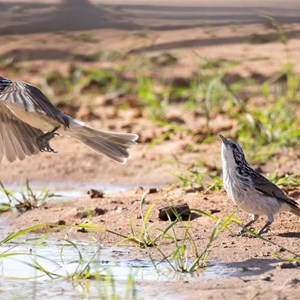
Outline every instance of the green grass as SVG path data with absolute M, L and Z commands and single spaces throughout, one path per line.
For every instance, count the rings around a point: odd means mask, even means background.
M 121 112 L 132 107 L 139 110 L 139 115 L 152 123 L 154 127 L 163 128 L 160 135 L 153 138 L 146 147 L 150 150 L 157 145 L 177 137 L 179 132 L 184 136 L 188 135 L 194 137 L 200 143 L 211 143 L 217 140 L 215 123 L 216 117 L 222 115 L 225 119 L 233 121 L 233 128 L 227 128 L 233 138 L 242 144 L 249 160 L 257 164 L 262 164 L 271 159 L 275 152 L 282 151 L 299 143 L 300 137 L 300 120 L 297 114 L 300 103 L 300 75 L 294 72 L 291 63 L 284 65 L 281 71 L 269 78 L 254 76 L 246 79 L 232 73 L 232 69 L 238 66 L 242 62 L 217 59 L 200 59 L 195 62 L 195 66 L 188 77 L 173 77 L 171 73 L 168 79 L 160 77 L 159 71 L 167 67 L 171 68 L 176 62 L 176 57 L 172 54 L 172 62 L 159 66 L 156 59 L 140 54 L 128 55 L 113 51 L 106 50 L 95 54 L 94 60 L 106 61 L 110 62 L 109 67 L 102 68 L 84 67 L 76 65 L 71 66 L 67 74 L 62 74 L 57 71 L 45 74 L 40 85 L 42 89 L 56 105 L 72 107 L 75 113 L 83 103 L 93 113 L 97 107 L 99 95 L 113 99 L 108 105 L 117 105 L 117 111 Z M 183 123 L 178 123 L 169 117 L 170 108 L 175 108 L 182 112 Z M 189 126 L 187 115 L 196 116 L 205 123 L 205 127 Z M 2 68 L 17 68 L 18 64 L 12 60 L 2 58 Z M 186 148 L 187 153 L 197 144 L 192 142 Z M 268 22 L 274 23 L 277 31 L 281 30 L 274 20 L 267 18 Z
M 90 55 L 89 57 L 91 61 L 115 61 L 119 59 L 122 59 L 124 55 L 120 51 L 114 50 L 100 50 L 102 51 L 98 51 Z
M 274 173 L 270 174 L 269 173 L 268 179 L 274 183 L 274 184 L 286 187 L 291 187 L 291 188 L 300 186 L 300 173 L 296 174 L 286 174 L 282 177 L 279 176 L 279 171 L 275 171 Z
M 177 186 L 179 187 L 183 187 L 202 188 L 203 192 L 205 193 L 209 191 L 220 191 L 223 185 L 221 177 L 221 170 L 210 171 L 204 170 L 201 171 L 195 168 L 191 169 L 186 169 L 182 170 L 178 173 L 170 173 L 177 178 L 179 182 L 178 182 Z
M 270 33 L 260 34 L 255 33 L 250 36 L 249 41 L 249 42 L 253 44 L 257 44 L 275 42 L 277 41 L 286 44 L 288 40 L 283 25 L 277 20 L 273 17 L 269 15 L 263 14 L 259 15 L 266 19 L 266 27 L 268 27 L 274 31 Z
M 142 115 L 152 121 L 158 121 L 157 126 L 171 127 L 174 123 L 168 121 L 167 117 L 170 106 L 175 105 L 181 110 L 198 114 L 200 118 L 204 118 L 206 125 L 202 130 L 206 137 L 213 136 L 212 127 L 216 115 L 223 114 L 238 123 L 237 127 L 233 129 L 237 139 L 247 146 L 252 144 L 258 149 L 271 143 L 277 147 L 292 146 L 299 141 L 299 119 L 296 114 L 300 101 L 300 76 L 294 72 L 290 64 L 284 66 L 281 72 L 262 82 L 256 77 L 246 79 L 230 76 L 231 68 L 238 66 L 239 62 L 214 59 L 205 59 L 196 64 L 195 69 L 188 78 L 172 80 L 160 80 L 157 71 L 157 64 L 143 55 L 130 55 L 122 57 L 127 61 L 118 64 L 118 59 L 112 67 L 97 69 L 74 66 L 69 70 L 69 74 L 63 75 L 57 72 L 47 74 L 42 84 L 43 89 L 51 98 L 58 99 L 68 105 L 78 105 L 87 97 L 92 100 L 94 96 L 101 94 L 114 94 L 118 97 L 129 94 L 131 99 L 135 98 Z M 95 55 L 95 60 L 109 61 L 120 54 L 112 52 L 107 56 L 100 54 Z M 256 101 L 257 97 L 262 98 L 259 110 Z M 186 134 L 194 135 L 198 133 L 186 129 Z M 160 138 L 161 142 L 170 136 Z M 121 108 L 127 107 L 124 101 Z M 183 131 L 185 125 L 181 125 Z
M 50 223 L 38 224 L 7 235 L 0 242 L 0 248 L 6 246 L 5 251 L 1 251 L 0 256 L 1 260 L 12 259 L 19 259 L 24 265 L 37 271 L 50 280 L 57 280 L 71 282 L 74 287 L 91 286 L 93 281 L 98 287 L 98 296 L 102 299 L 138 299 L 134 277 L 131 273 L 127 279 L 123 296 L 117 290 L 118 282 L 110 272 L 109 267 L 101 266 L 101 248 L 99 244 L 93 252 L 86 253 L 79 242 L 75 242 L 67 238 L 59 241 L 57 245 L 60 249 L 60 260 L 55 260 L 51 257 L 39 255 L 36 251 L 41 247 L 47 247 L 47 239 L 51 233 L 32 239 L 28 239 L 29 234 L 39 229 L 46 228 L 50 226 L 68 230 L 74 228 L 85 228 L 92 231 L 101 231 L 107 234 L 113 234 L 121 238 L 120 243 L 134 243 L 146 251 L 160 277 L 163 266 L 176 273 L 192 273 L 209 266 L 208 261 L 216 243 L 221 234 L 232 233 L 231 224 L 236 224 L 244 229 L 242 222 L 235 217 L 237 209 L 229 215 L 219 218 L 209 213 L 199 209 L 191 209 L 191 212 L 209 218 L 211 222 L 211 232 L 206 234 L 207 240 L 201 241 L 199 250 L 193 233 L 199 232 L 200 228 L 193 228 L 193 223 L 191 216 L 187 221 L 183 221 L 180 215 L 175 212 L 176 220 L 170 218 L 164 228 L 154 228 L 149 221 L 154 212 L 155 204 L 149 204 L 146 209 L 146 193 L 140 199 L 140 207 L 141 223 L 134 225 L 131 219 L 128 236 L 121 235 L 106 228 L 91 224 L 81 224 L 70 226 L 62 226 Z M 285 260 L 300 260 L 300 255 L 279 245 L 268 239 L 258 235 L 253 231 L 245 228 L 246 232 L 251 236 L 258 238 L 263 242 L 274 246 L 278 249 L 283 249 L 290 254 Z M 18 244 L 27 243 L 31 244 L 35 241 L 35 245 L 30 253 L 15 251 Z M 71 247 L 77 255 L 71 259 L 68 254 Z M 273 252 L 274 259 L 283 259 L 281 254 Z M 71 272 L 66 268 L 71 263 L 76 265 Z M 89 289 L 82 291 L 82 296 L 88 297 Z M 55 266 L 54 270 L 48 268 L 48 263 Z M 25 256 L 30 258 L 24 262 L 20 259 Z M 59 273 L 61 269 L 67 270 L 64 274 Z M 171 246 L 165 250 L 165 245 Z
M 96 43 L 99 41 L 91 34 L 93 33 L 83 32 L 85 33 L 75 34 L 68 34 L 66 37 L 71 40 L 79 42 L 88 43 Z
M 20 187 L 20 192 L 15 192 L 11 191 L 5 187 L 1 181 L 0 182 L 1 191 L 4 193 L 8 201 L 7 203 L 0 203 L 0 212 L 11 210 L 17 210 L 18 212 L 22 212 L 43 206 L 45 204 L 46 200 L 52 197 L 57 197 L 59 196 L 48 191 L 46 187 L 42 188 L 40 192 L 34 192 L 30 185 L 29 181 L 26 179 L 24 187 L 21 182 Z
M 260 78 L 249 78 L 231 77 L 230 73 L 232 68 L 237 66 L 239 62 L 214 59 L 206 59 L 201 61 L 189 78 L 177 80 L 161 80 L 157 77 L 156 64 L 146 57 L 127 55 L 125 64 L 120 65 L 116 62 L 113 67 L 102 69 L 75 67 L 70 68 L 68 76 L 56 72 L 48 74 L 43 82 L 43 89 L 51 95 L 59 95 L 55 99 L 63 104 L 79 106 L 82 101 L 89 101 L 89 107 L 93 110 L 93 98 L 98 95 L 113 95 L 122 99 L 124 95 L 130 95 L 130 99 L 136 99 L 137 108 L 141 111 L 141 115 L 157 126 L 165 128 L 164 133 L 149 143 L 148 149 L 173 137 L 179 131 L 186 135 L 197 136 L 199 132 L 197 126 L 194 131 L 183 124 L 177 124 L 167 119 L 169 107 L 176 105 L 180 111 L 196 114 L 205 121 L 206 127 L 201 129 L 201 140 L 207 143 L 214 142 L 215 133 L 212 128 L 216 116 L 221 114 L 225 117 L 237 122 L 237 126 L 232 129 L 234 136 L 250 154 L 249 159 L 257 163 L 263 163 L 271 158 L 276 150 L 286 147 L 291 147 L 298 143 L 300 138 L 300 120 L 297 114 L 300 104 L 300 76 L 293 71 L 291 64 L 284 65 L 282 71 L 262 82 Z M 119 110 L 126 110 L 131 104 L 120 101 Z M 256 101 L 257 97 L 261 99 L 258 110 Z
M 103 266 L 101 262 L 101 253 L 102 247 L 96 242 L 87 244 L 78 241 L 76 242 L 66 239 L 59 240 L 54 244 L 52 239 L 47 240 L 51 234 L 50 232 L 39 237 L 32 238 L 28 238 L 30 233 L 42 228 L 55 227 L 65 227 L 67 230 L 75 227 L 60 226 L 56 224 L 48 223 L 42 223 L 10 234 L 0 241 L 0 257 L 2 261 L 11 260 L 15 260 L 21 265 L 31 268 L 37 272 L 33 278 L 23 277 L 17 273 L 11 278 L 2 277 L 7 280 L 18 279 L 19 282 L 37 279 L 54 280 L 62 282 L 70 282 L 74 290 L 87 286 L 79 293 L 83 297 L 89 297 L 91 286 L 97 286 L 97 298 L 106 299 L 137 299 L 134 276 L 131 272 L 128 276 L 123 289 L 118 288 L 119 283 L 111 271 L 109 266 Z M 59 258 L 55 258 L 48 254 L 44 256 L 38 253 L 44 253 L 48 246 L 49 248 L 48 252 L 60 253 Z M 30 252 L 17 251 L 19 245 L 23 246 L 28 244 L 31 248 Z M 88 246 L 94 250 L 89 250 L 87 254 L 84 249 Z M 106 230 L 98 226 L 92 226 L 98 230 Z M 75 228 L 80 228 L 87 224 L 80 224 Z M 72 264 L 73 268 L 67 268 Z M 26 292 L 26 286 L 23 291 Z

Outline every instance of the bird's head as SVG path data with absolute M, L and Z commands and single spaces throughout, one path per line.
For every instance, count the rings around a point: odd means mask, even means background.
M 238 143 L 231 140 L 232 139 L 227 139 L 222 135 L 221 134 L 219 135 L 222 141 L 222 161 L 229 167 L 234 167 L 239 166 L 245 163 L 246 162 L 244 154 L 242 149 Z
M 0 91 L 2 91 L 8 86 L 12 83 L 12 81 L 3 77 L 0 76 Z

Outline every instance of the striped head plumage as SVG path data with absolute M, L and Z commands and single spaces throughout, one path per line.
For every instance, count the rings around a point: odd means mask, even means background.
M 0 76 L 0 92 L 4 90 L 4 89 L 12 84 L 12 81 L 3 77 Z

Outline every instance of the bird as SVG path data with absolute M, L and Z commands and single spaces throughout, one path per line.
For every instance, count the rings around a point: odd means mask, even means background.
M 49 144 L 50 140 L 55 136 L 60 134 L 71 137 L 99 153 L 117 162 L 125 164 L 129 157 L 127 149 L 133 147 L 137 144 L 138 135 L 133 133 L 120 133 L 91 128 L 83 122 L 75 119 L 65 114 L 51 103 L 41 90 L 34 86 L 26 82 L 20 81 L 14 81 L 0 76 L 0 163 L 5 156 L 10 163 L 17 159 L 22 160 L 29 156 L 38 154 L 40 152 L 56 152 Z
M 267 221 L 264 225 L 258 232 L 259 236 L 269 231 L 271 225 L 274 221 L 274 215 L 282 211 L 288 211 L 300 217 L 300 208 L 297 202 L 286 195 L 279 187 L 257 172 L 249 165 L 245 158 L 244 152 L 239 144 L 231 139 L 226 139 L 223 135 L 219 134 L 222 141 L 221 153 L 222 161 L 223 182 L 224 188 L 231 200 L 241 209 L 250 214 L 251 219 L 236 235 L 242 235 L 247 231 L 244 229 L 249 227 L 258 220 L 259 216 L 263 215 L 267 215 Z

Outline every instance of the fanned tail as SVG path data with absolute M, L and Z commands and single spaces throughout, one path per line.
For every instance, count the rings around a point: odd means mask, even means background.
M 127 149 L 132 147 L 136 145 L 136 140 L 138 139 L 138 135 L 130 133 L 119 133 L 95 129 L 78 122 L 71 124 L 68 134 L 82 143 L 99 153 L 111 159 L 120 163 L 126 163 L 130 156 Z

